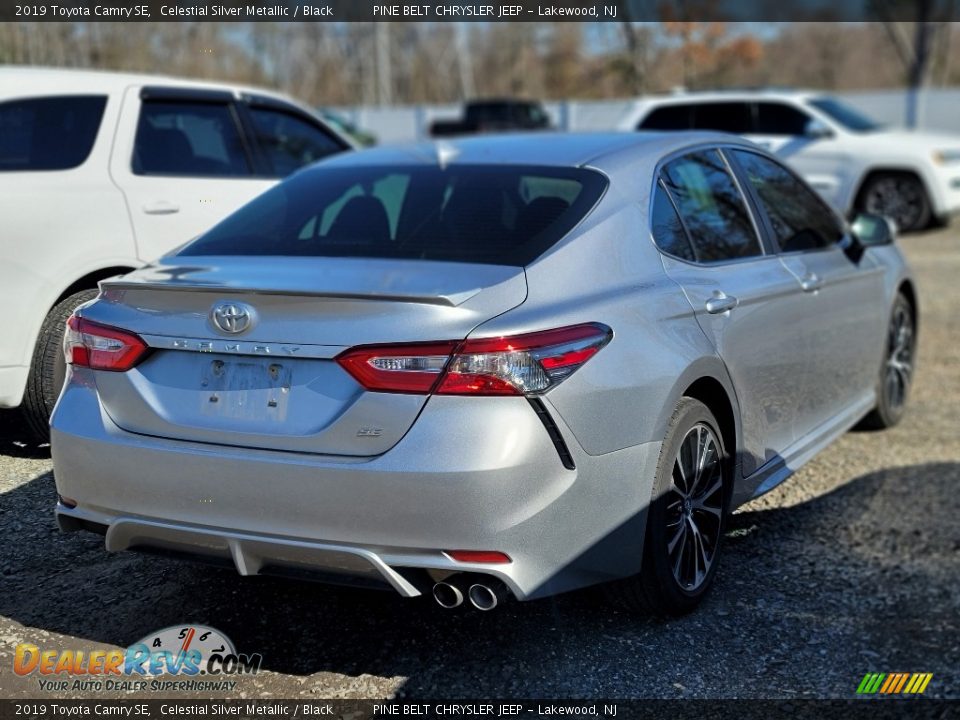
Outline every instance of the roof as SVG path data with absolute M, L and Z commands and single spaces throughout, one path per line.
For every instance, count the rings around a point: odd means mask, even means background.
M 525 133 L 484 135 L 406 145 L 383 146 L 334 157 L 321 163 L 323 167 L 366 165 L 467 164 L 490 164 L 571 167 L 596 166 L 603 169 L 604 165 L 629 156 L 632 160 L 656 158 L 698 143 L 713 142 L 748 144 L 739 137 L 713 132 L 640 132 L 574 133 L 529 132 Z
M 670 94 L 648 95 L 637 98 L 637 103 L 694 102 L 749 100 L 785 98 L 792 99 L 802 99 L 817 94 L 824 94 L 811 90 L 787 88 L 732 88 L 726 89 L 703 91 L 682 91 Z
M 616 126 L 621 130 L 630 130 L 635 129 L 639 121 L 653 109 L 660 106 L 722 102 L 777 100 L 801 104 L 815 96 L 823 96 L 823 92 L 795 89 L 764 88 L 760 89 L 735 89 L 691 92 L 683 91 L 671 94 L 641 96 L 634 101 Z
M 246 86 L 215 80 L 189 79 L 143 73 L 131 73 L 82 69 L 22 66 L 0 66 L 0 96 L 18 96 L 26 93 L 61 92 L 68 90 L 75 93 L 96 92 L 121 92 L 129 86 L 156 85 L 165 85 L 177 87 L 212 89 L 286 97 L 279 93 L 251 86 Z

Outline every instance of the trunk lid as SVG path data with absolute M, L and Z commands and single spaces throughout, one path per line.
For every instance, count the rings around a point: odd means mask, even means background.
M 426 401 L 427 396 L 367 391 L 333 360 L 341 351 L 358 345 L 464 339 L 477 325 L 523 303 L 528 292 L 523 268 L 429 261 L 340 258 L 198 258 L 170 257 L 124 277 L 102 283 L 100 299 L 81 311 L 84 318 L 137 333 L 153 349 L 148 357 L 127 373 L 96 372 L 96 385 L 105 410 L 118 426 L 130 432 L 169 438 L 254 448 L 365 457 L 387 452 L 410 428 Z M 250 325 L 232 333 L 230 315 L 242 315 L 247 310 Z M 218 320 L 213 310 L 226 308 Z

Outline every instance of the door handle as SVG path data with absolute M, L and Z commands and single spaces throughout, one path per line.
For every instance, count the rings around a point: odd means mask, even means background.
M 720 314 L 736 308 L 739 302 L 737 298 L 717 291 L 714 296 L 708 299 L 705 304 L 706 311 L 710 314 Z
M 162 200 L 149 203 L 143 206 L 143 210 L 146 214 L 159 215 L 173 214 L 179 212 L 179 206 L 174 203 L 163 200 Z
M 818 291 L 823 285 L 823 281 L 817 274 L 810 272 L 800 279 L 800 284 L 803 291 L 808 293 Z

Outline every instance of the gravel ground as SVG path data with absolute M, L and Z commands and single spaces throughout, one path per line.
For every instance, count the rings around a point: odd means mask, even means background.
M 0 416 L 0 697 L 55 697 L 39 691 L 36 678 L 19 678 L 11 672 L 15 643 L 88 650 L 124 647 L 154 630 L 188 621 L 213 625 L 231 637 L 240 651 L 262 653 L 265 673 L 241 680 L 234 697 L 604 697 L 849 698 L 866 672 L 933 672 L 926 696 L 960 698 L 960 442 L 957 425 L 960 396 L 960 230 L 956 227 L 902 240 L 920 282 L 922 310 L 920 363 L 908 418 L 892 432 L 848 434 L 779 488 L 735 514 L 715 588 L 697 613 L 668 623 L 609 611 L 591 590 L 527 604 L 514 603 L 489 614 L 441 611 L 430 601 L 404 601 L 390 594 L 348 590 L 267 578 L 242 578 L 231 572 L 130 554 L 107 555 L 98 536 L 58 534 L 52 516 L 55 491 L 48 451 L 24 444 L 15 414 Z M 62 697 L 96 697 L 97 693 L 63 693 Z

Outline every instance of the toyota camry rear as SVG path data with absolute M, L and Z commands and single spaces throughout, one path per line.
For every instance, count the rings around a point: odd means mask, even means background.
M 646 592 L 645 606 L 664 613 L 690 610 L 710 582 L 726 511 L 755 492 L 754 485 L 735 493 L 734 480 L 745 475 L 734 454 L 742 435 L 733 379 L 682 286 L 665 271 L 660 251 L 650 240 L 649 201 L 661 159 L 690 140 L 620 136 L 509 138 L 366 152 L 318 164 L 281 183 L 182 249 L 128 276 L 102 283 L 99 297 L 71 317 L 63 340 L 69 375 L 51 424 L 61 528 L 101 531 L 109 551 L 137 550 L 225 564 L 244 575 L 277 574 L 390 588 L 404 596 L 432 595 L 441 605 L 490 609 L 508 597 L 526 600 L 617 578 L 646 584 L 623 586 L 621 596 Z M 683 486 L 656 516 L 667 559 L 649 559 L 647 517 L 664 491 L 655 478 Z M 866 336 L 879 365 L 885 327 L 879 312 Z M 786 363 L 773 338 L 767 364 Z M 762 355 L 769 343 L 758 336 L 755 350 Z M 684 547 L 666 546 L 681 531 Z M 872 366 L 865 396 L 876 387 Z

